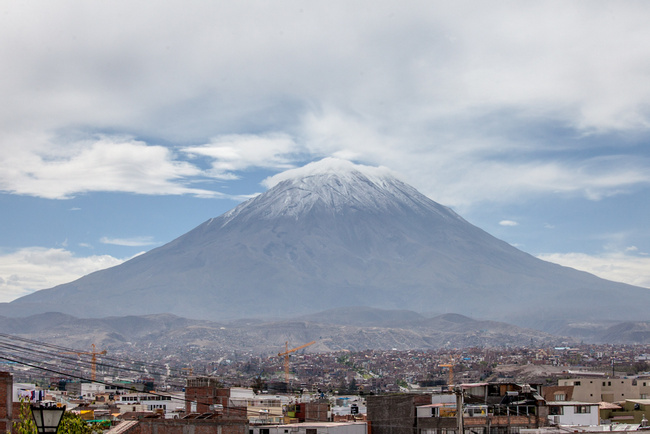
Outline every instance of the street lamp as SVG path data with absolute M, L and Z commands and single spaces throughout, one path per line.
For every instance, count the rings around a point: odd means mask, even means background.
M 32 415 L 39 434 L 56 434 L 58 428 L 66 408 L 65 406 L 59 407 L 52 405 L 46 405 L 40 404 L 40 405 L 31 405 Z

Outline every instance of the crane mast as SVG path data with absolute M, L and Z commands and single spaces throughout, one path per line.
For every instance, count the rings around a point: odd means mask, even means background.
M 91 380 L 94 381 L 96 380 L 96 371 L 97 355 L 103 355 L 107 353 L 105 349 L 97 353 L 95 344 L 91 344 L 92 346 L 92 352 L 64 352 L 61 354 L 75 354 L 79 356 L 84 355 L 91 355 Z
M 288 349 L 288 340 L 285 343 L 285 351 L 278 353 L 278 357 L 284 357 L 284 365 L 285 381 L 288 387 L 289 381 L 289 355 L 292 353 L 307 347 L 316 343 L 316 341 L 313 341 L 292 349 Z

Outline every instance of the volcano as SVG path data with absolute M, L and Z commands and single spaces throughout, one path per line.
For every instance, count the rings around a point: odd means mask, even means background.
M 275 186 L 218 217 L 209 220 L 171 242 L 114 267 L 87 275 L 73 282 L 38 291 L 5 305 L 1 312 L 15 316 L 53 311 L 84 317 L 170 313 L 188 318 L 223 320 L 242 318 L 284 318 L 290 315 L 303 315 L 344 306 L 363 306 L 385 309 L 404 309 L 427 313 L 457 313 L 474 317 L 521 323 L 558 319 L 649 319 L 644 308 L 650 300 L 650 290 L 600 279 L 592 275 L 537 259 L 473 226 L 450 209 L 433 201 L 392 175 L 387 169 L 357 165 L 343 160 L 327 159 L 279 174 Z

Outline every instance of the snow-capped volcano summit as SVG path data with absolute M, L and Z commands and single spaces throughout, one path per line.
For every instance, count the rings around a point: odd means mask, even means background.
M 453 218 L 459 218 L 453 211 L 430 200 L 415 189 L 399 180 L 387 169 L 354 164 L 346 160 L 327 158 L 299 168 L 286 171 L 271 178 L 264 183 L 272 188 L 265 193 L 237 207 L 224 215 L 226 222 L 245 214 L 247 218 L 270 219 L 280 217 L 292 217 L 297 219 L 315 209 L 330 213 L 342 213 L 349 209 L 363 210 L 367 212 L 403 212 L 407 210 L 418 213 L 432 212 L 446 214 Z
M 26 296 L 9 304 L 11 315 L 58 311 L 84 317 L 168 312 L 187 317 L 218 320 L 251 317 L 286 317 L 344 306 L 364 306 L 388 309 L 408 309 L 420 312 L 459 313 L 474 317 L 514 321 L 525 324 L 533 320 L 558 318 L 647 319 L 644 307 L 650 299 L 648 290 L 597 278 L 593 275 L 541 261 L 482 231 L 393 176 L 388 169 L 362 166 L 335 159 L 326 159 L 270 178 L 268 191 L 205 223 L 167 244 L 110 269 L 96 272 L 73 282 Z
M 395 177 L 393 173 L 387 168 L 383 167 L 377 167 L 355 164 L 347 160 L 330 157 L 318 161 L 310 163 L 304 166 L 282 172 L 271 177 L 264 181 L 265 185 L 270 188 L 285 180 L 299 181 L 304 183 L 313 187 L 317 187 L 321 185 L 321 181 L 313 182 L 309 182 L 315 177 L 323 176 L 330 177 L 336 177 L 344 180 L 348 180 L 352 181 L 355 176 L 361 175 L 379 186 L 383 186 L 385 181 Z

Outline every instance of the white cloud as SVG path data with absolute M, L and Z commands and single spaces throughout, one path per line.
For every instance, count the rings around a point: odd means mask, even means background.
M 168 2 L 154 10 L 145 2 L 61 2 L 8 3 L 0 17 L 0 51 L 3 55 L 0 118 L 0 191 L 59 199 L 91 191 L 120 191 L 147 194 L 214 194 L 188 185 L 196 178 L 235 179 L 239 171 L 254 167 L 278 170 L 292 167 L 303 152 L 313 157 L 336 156 L 392 168 L 436 200 L 452 206 L 466 206 L 482 201 L 513 201 L 528 193 L 580 194 L 595 200 L 649 183 L 648 161 L 622 154 L 608 165 L 588 157 L 566 159 L 572 145 L 553 143 L 535 133 L 546 124 L 572 138 L 608 133 L 649 130 L 650 72 L 647 67 L 650 56 L 650 28 L 644 19 L 650 12 L 650 4 L 621 1 L 612 12 L 607 3 L 545 2 L 512 5 L 483 2 L 374 2 L 372 8 L 361 2 L 283 2 L 281 6 L 258 2 Z M 147 147 L 143 141 L 104 139 L 93 144 L 74 140 L 75 133 L 113 130 L 131 136 L 153 138 Z M 172 143 L 190 155 L 213 159 L 212 170 L 206 173 L 156 143 Z M 580 146 L 599 148 L 584 141 Z
M 195 156 L 204 156 L 212 159 L 212 169 L 208 174 L 213 177 L 223 179 L 232 179 L 236 176 L 233 172 L 245 170 L 251 167 L 273 169 L 285 169 L 292 168 L 297 153 L 301 150 L 299 145 L 290 137 L 285 134 L 267 134 L 261 135 L 244 134 L 240 135 L 224 135 L 216 137 L 207 145 L 183 148 L 182 152 Z
M 52 249 L 37 247 L 29 247 L 10 253 L 0 254 L 0 302 L 8 302 L 37 290 L 48 288 L 75 280 L 92 272 L 118 265 L 124 261 L 107 255 L 80 257 L 75 257 L 71 252 L 64 249 Z
M 141 237 L 123 238 L 116 238 L 102 237 L 100 240 L 101 243 L 115 245 L 135 247 L 145 246 L 149 246 L 157 244 L 153 239 L 153 237 L 147 236 L 139 236 Z
M 514 226 L 518 226 L 518 222 L 510 220 L 503 220 L 499 222 L 499 225 L 504 226 L 512 227 Z
M 149 146 L 142 142 L 126 138 L 102 137 L 93 141 L 76 142 L 35 153 L 23 152 L 6 154 L 0 157 L 0 190 L 16 194 L 29 195 L 53 199 L 65 199 L 80 193 L 100 191 L 114 191 L 144 194 L 191 194 L 201 196 L 216 196 L 216 192 L 186 187 L 187 179 L 202 174 L 198 168 L 190 164 L 175 160 L 170 150 L 161 146 Z
M 610 252 L 599 255 L 590 255 L 582 253 L 571 253 L 561 254 L 559 253 L 538 255 L 538 258 L 551 262 L 588 272 L 605 279 L 621 282 L 643 287 L 650 288 L 650 257 L 646 256 L 634 256 L 629 254 L 629 250 L 624 252 Z

